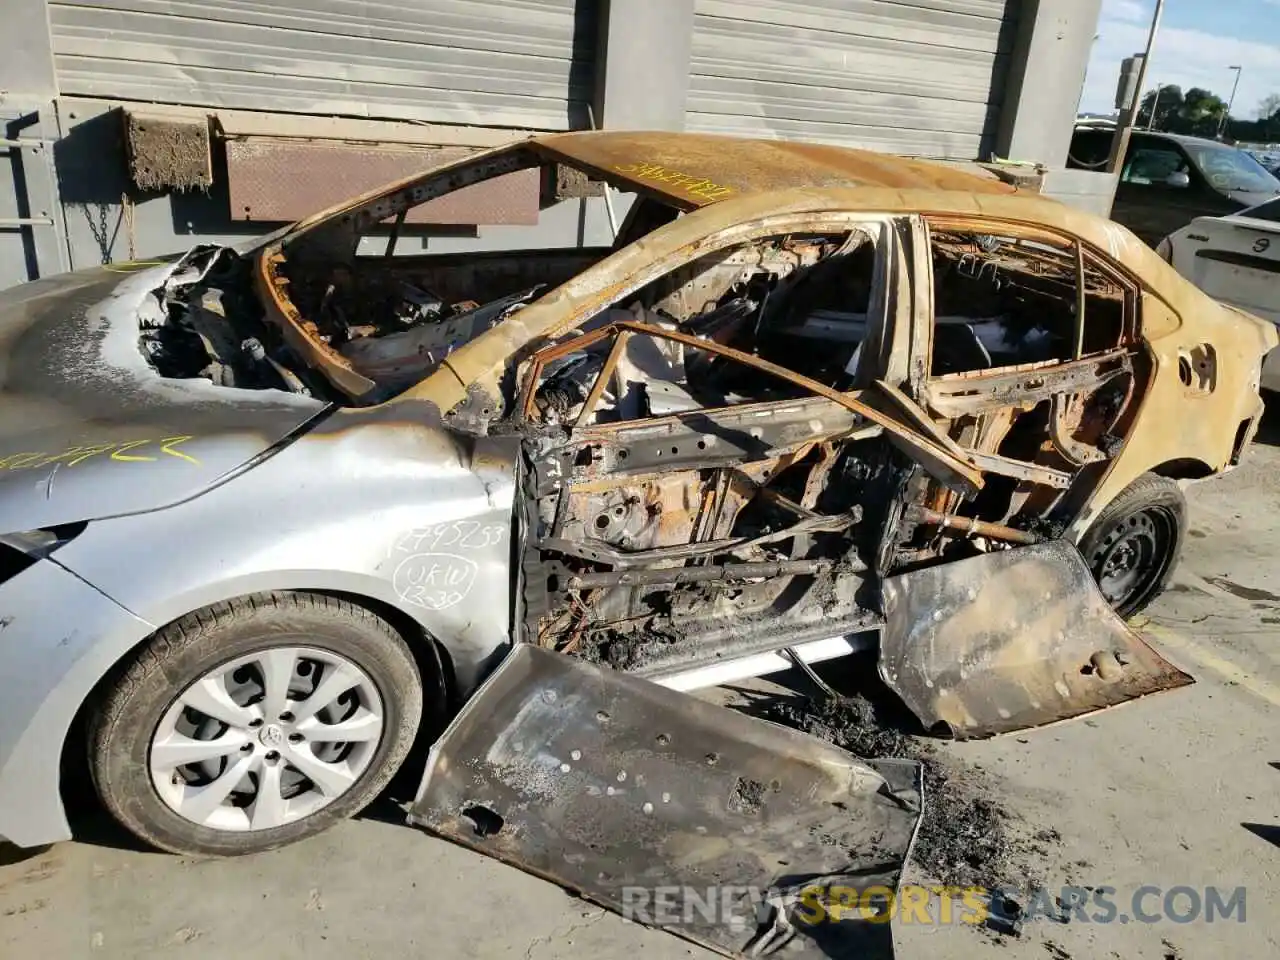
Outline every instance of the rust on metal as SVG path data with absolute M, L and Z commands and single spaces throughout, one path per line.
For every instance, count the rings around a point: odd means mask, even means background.
M 624 181 L 630 189 L 659 196 L 688 210 L 720 201 L 799 187 L 874 187 L 898 189 L 953 190 L 1004 195 L 1015 193 L 1015 188 L 993 177 L 987 178 L 930 161 L 905 159 L 857 149 L 779 140 L 751 140 L 717 135 L 613 132 L 604 135 L 570 133 L 535 139 L 538 149 L 589 168 L 605 178 Z
M 375 382 L 356 371 L 349 360 L 330 347 L 320 334 L 314 322 L 302 316 L 285 291 L 289 281 L 281 269 L 285 259 L 281 253 L 270 255 L 265 251 L 258 257 L 255 274 L 255 284 L 268 319 L 274 320 L 285 341 L 308 367 L 322 370 L 331 383 L 348 395 L 356 398 L 366 395 L 376 387 Z
M 618 364 L 626 348 L 628 340 L 634 335 L 631 331 L 623 330 L 618 335 L 596 378 L 595 382 L 583 403 L 581 411 L 575 423 L 575 427 L 586 426 Z
M 1019 460 L 991 453 L 965 448 L 962 455 L 984 472 L 1045 485 L 1058 489 L 1066 489 L 1070 484 L 1072 477 L 1071 473 L 1036 463 Z
M 1106 442 L 1106 458 L 1073 509 L 1067 536 L 1077 538 L 1105 504 L 1138 477 L 1174 459 L 1200 462 L 1209 473 L 1232 465 L 1234 432 L 1221 424 L 1243 425 L 1250 436 L 1262 408 L 1256 396 L 1218 389 L 1197 399 L 1197 418 L 1169 417 L 1187 401 L 1176 371 L 1180 353 L 1202 342 L 1214 342 L 1223 376 L 1246 378 L 1277 338 L 1272 325 L 1241 323 L 1240 314 L 1211 306 L 1197 289 L 1126 229 L 1078 210 L 946 167 L 836 148 L 680 134 L 601 132 L 537 137 L 462 159 L 382 187 L 302 221 L 260 254 L 259 275 L 268 314 L 301 356 L 350 397 L 371 397 L 369 380 L 333 355 L 306 316 L 311 308 L 290 305 L 285 273 L 275 259 L 316 235 L 319 250 L 349 249 L 348 241 L 409 209 L 486 179 L 559 162 L 575 166 L 619 189 L 634 190 L 689 213 L 612 252 L 592 268 L 564 274 L 546 293 L 485 334 L 457 347 L 429 374 L 390 403 L 426 401 L 447 412 L 480 398 L 478 407 L 501 406 L 503 380 L 512 366 L 629 294 L 689 263 L 773 234 L 835 233 L 898 216 L 920 216 L 939 226 L 1067 248 L 1080 247 L 1070 267 L 1072 289 L 1077 289 L 1082 255 L 1089 297 L 1124 297 L 1121 350 L 1065 364 L 929 379 L 927 346 L 930 315 L 927 297 L 905 298 L 902 284 L 892 287 L 885 369 L 896 386 L 906 370 L 913 397 L 932 414 L 952 421 L 946 428 L 962 446 L 999 457 L 1003 450 L 983 423 L 975 440 L 962 437 L 964 417 L 989 418 L 1002 407 L 1024 410 L 1055 395 L 1102 390 L 1104 377 L 1127 375 L 1129 398 L 1110 438 L 1089 420 L 1076 439 L 1087 444 Z M 1034 466 L 1070 472 L 1072 461 L 1048 445 Z M 1062 489 L 1042 470 L 1032 481 L 1035 503 Z M 928 243 L 915 245 L 910 267 L 921 278 L 928 276 Z M 1095 403 L 1083 416 L 1096 419 L 1103 406 Z M 965 473 L 983 473 L 964 458 Z M 1030 502 L 1020 489 L 1012 503 Z M 1088 328 L 1080 350 L 1090 349 Z M 904 221 L 893 233 L 911 231 Z
M 1084 411 L 1084 405 L 1071 396 L 1056 395 L 1052 398 L 1049 422 L 1049 433 L 1050 439 L 1057 453 L 1074 466 L 1080 466 L 1105 460 L 1105 455 L 1099 450 L 1074 438 Z
M 569 580 L 568 587 L 572 590 L 614 586 L 683 584 L 785 577 L 815 573 L 833 566 L 835 561 L 827 559 L 754 562 L 675 568 L 614 572 L 577 574 Z
M 981 413 L 986 410 L 1014 405 L 1028 408 L 1060 394 L 1072 394 L 1096 389 L 1114 378 L 1132 371 L 1132 359 L 1129 350 L 1119 349 L 1095 356 L 1067 362 L 1041 361 L 1013 366 L 996 372 L 949 374 L 931 379 L 926 386 L 925 399 L 927 406 L 941 416 L 951 418 Z
M 672 341 L 729 359 L 780 379 L 837 404 L 882 428 L 904 445 L 909 454 L 921 457 L 924 466 L 946 483 L 960 486 L 966 493 L 975 493 L 983 487 L 982 473 L 963 459 L 963 455 L 953 443 L 935 429 L 926 437 L 862 400 L 863 391 L 840 392 L 821 383 L 757 356 L 683 332 L 631 321 L 618 321 L 571 340 L 550 347 L 536 355 L 526 375 L 522 404 L 525 415 L 531 415 L 537 379 L 547 363 L 582 349 L 606 337 L 626 331 Z
M 1027 545 L 1038 543 L 1040 539 L 1037 535 L 1005 525 L 946 513 L 926 506 L 918 506 L 907 509 L 908 517 L 916 521 L 977 536 L 982 536 L 1006 542 Z

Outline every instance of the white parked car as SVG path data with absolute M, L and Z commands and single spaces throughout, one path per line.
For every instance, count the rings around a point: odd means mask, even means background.
M 1224 303 L 1241 308 L 1280 327 L 1280 197 L 1235 214 L 1217 217 L 1201 217 L 1166 238 L 1157 248 L 1160 255 L 1207 294 Z M 1267 390 L 1280 391 L 1280 351 L 1280 347 L 1268 353 L 1263 364 L 1261 386 Z

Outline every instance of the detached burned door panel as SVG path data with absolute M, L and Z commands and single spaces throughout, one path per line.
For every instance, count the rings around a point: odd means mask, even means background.
M 1051 537 L 1064 527 L 1073 504 L 1086 494 L 1120 446 L 1136 409 L 1143 366 L 1135 341 L 1137 300 L 1135 287 L 1116 268 L 1074 240 L 1035 228 L 967 220 L 953 222 L 931 221 L 926 230 L 932 270 L 931 322 L 916 342 L 927 346 L 929 375 L 922 389 L 922 402 L 987 480 L 982 492 L 968 501 L 936 484 L 918 483 L 914 527 L 906 527 L 902 563 L 944 554 L 964 525 L 939 524 L 937 514 L 1004 525 Z

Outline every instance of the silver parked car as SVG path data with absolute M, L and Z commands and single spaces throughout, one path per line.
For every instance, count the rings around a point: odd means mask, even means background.
M 71 835 L 59 794 L 63 765 L 88 766 L 104 806 L 135 834 L 166 850 L 217 855 L 268 849 L 313 833 L 365 806 L 387 783 L 422 731 L 431 736 L 487 676 L 568 655 L 688 688 L 785 666 L 779 651 L 810 661 L 850 652 L 854 638 L 883 625 L 881 674 L 926 723 L 972 737 L 1061 719 L 1187 682 L 1109 612 L 1141 609 L 1167 582 L 1186 524 L 1179 483 L 1234 466 L 1257 430 L 1259 358 L 1278 341 L 1274 327 L 1212 303 L 1121 227 L 956 169 L 836 148 L 688 135 L 597 133 L 535 138 L 459 161 L 352 201 L 241 249 L 201 246 L 167 263 L 117 265 L 33 282 L 0 296 L 0 838 L 31 846 Z M 412 207 L 542 170 L 544 183 L 602 180 L 636 196 L 611 248 L 433 255 L 405 251 L 400 229 Z

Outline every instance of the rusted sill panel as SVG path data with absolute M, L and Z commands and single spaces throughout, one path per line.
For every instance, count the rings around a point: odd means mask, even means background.
M 844 531 L 861 519 L 861 509 L 857 507 L 846 513 L 832 516 L 812 515 L 789 527 L 752 538 L 740 537 L 673 545 L 634 551 L 624 551 L 602 542 L 587 542 L 558 539 L 543 540 L 538 544 L 539 548 L 597 562 L 609 563 L 621 568 L 682 560 L 746 549 L 813 533 Z
M 834 566 L 836 561 L 828 559 L 748 562 L 725 565 L 577 574 L 569 579 L 568 586 L 570 590 L 617 586 L 643 586 L 711 582 L 804 575 L 816 573 Z

